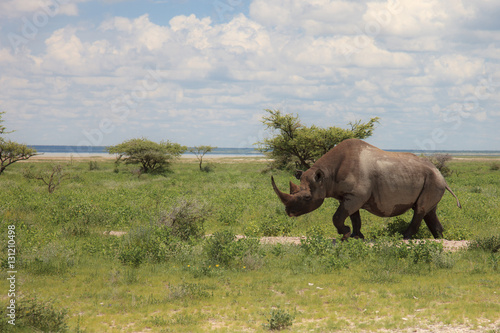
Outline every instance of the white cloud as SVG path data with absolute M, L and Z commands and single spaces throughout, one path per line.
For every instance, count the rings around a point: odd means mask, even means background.
M 467 80 L 475 79 L 484 72 L 484 65 L 483 60 L 472 58 L 458 54 L 451 54 L 449 55 L 444 55 L 432 60 L 425 69 L 426 73 L 432 78 L 437 81 L 448 81 L 455 84 L 462 83 Z
M 89 0 L 21 0 L 23 1 L 15 0 L 6 0 L 1 2 L 0 3 L 0 17 L 4 17 L 12 19 L 24 16 L 29 20 L 40 21 L 45 20 L 56 15 L 63 15 L 74 16 L 78 15 L 78 9 L 77 4 Z
M 349 1 L 340 1 L 318 0 L 312 1 L 290 0 L 254 0 L 250 6 L 250 17 L 261 24 L 281 32 L 293 32 L 302 31 L 309 35 L 320 35 L 344 33 L 353 33 L 355 25 L 360 19 L 364 9 L 365 5 Z

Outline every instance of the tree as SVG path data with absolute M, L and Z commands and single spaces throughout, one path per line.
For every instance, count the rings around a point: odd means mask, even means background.
M 218 147 L 207 146 L 203 145 L 201 146 L 197 146 L 189 149 L 190 152 L 194 153 L 197 158 L 199 162 L 199 167 L 201 171 L 203 171 L 202 164 L 203 158 L 205 154 L 217 148 Z M 207 171 L 210 169 L 206 168 L 204 169 Z
M 64 173 L 62 165 L 58 164 L 51 167 L 53 168 L 49 171 L 34 173 L 29 169 L 25 170 L 24 177 L 28 179 L 32 179 L 41 180 L 48 187 L 48 191 L 51 195 L 55 190 L 68 175 Z
M 369 122 L 363 123 L 359 120 L 355 122 L 349 122 L 351 129 L 345 129 L 337 127 L 320 128 L 314 125 L 310 127 L 302 125 L 297 115 L 285 114 L 278 110 L 272 110 L 266 109 L 268 116 L 264 117 L 262 121 L 267 128 L 277 132 L 274 137 L 266 139 L 257 143 L 259 146 L 258 150 L 268 155 L 274 162 L 274 166 L 280 168 L 290 167 L 294 163 L 296 168 L 307 169 L 318 159 L 336 145 L 344 140 L 351 138 L 363 139 L 372 136 L 375 124 L 379 122 L 379 117 L 371 118 Z
M 186 151 L 187 147 L 181 145 L 176 143 L 172 143 L 168 141 L 162 141 L 158 143 L 142 138 L 135 138 L 114 146 L 107 147 L 107 151 L 111 154 L 118 154 L 118 160 L 125 156 L 124 160 L 125 160 L 127 164 L 141 164 L 141 172 L 161 172 L 167 169 L 173 159 L 178 157 Z
M 18 161 L 22 160 L 26 160 L 33 156 L 37 153 L 35 149 L 27 147 L 26 145 L 17 143 L 10 140 L 7 140 L 1 136 L 0 137 L 0 175 L 10 165 Z M 0 135 L 7 134 L 13 132 L 6 132 L 6 128 L 1 124 L 3 123 L 2 116 L 5 112 L 0 112 Z

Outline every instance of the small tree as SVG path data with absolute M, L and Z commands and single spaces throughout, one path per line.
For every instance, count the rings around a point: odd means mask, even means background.
M 453 171 L 449 168 L 448 163 L 453 157 L 449 154 L 437 153 L 427 158 L 430 162 L 434 164 L 439 171 L 440 171 L 442 175 L 446 177 L 451 175 Z
M 301 169 L 308 169 L 318 159 L 336 145 L 344 140 L 351 138 L 363 139 L 371 136 L 379 118 L 375 117 L 366 123 L 359 121 L 349 123 L 351 129 L 345 129 L 337 127 L 322 128 L 315 126 L 307 127 L 302 125 L 297 115 L 287 114 L 283 114 L 278 110 L 271 110 L 267 109 L 268 116 L 263 118 L 262 122 L 267 128 L 278 132 L 275 136 L 257 143 L 261 147 L 257 148 L 274 160 L 274 165 L 279 168 L 283 168 L 288 167 L 291 163 L 295 163 L 295 166 Z
M 35 178 L 39 180 L 41 180 L 48 187 L 48 191 L 51 195 L 55 190 L 68 175 L 63 173 L 63 169 L 61 165 L 55 165 L 50 172 L 49 172 L 45 175 L 40 175 Z
M 167 142 L 163 141 L 158 143 L 142 138 L 135 138 L 114 146 L 107 147 L 107 151 L 111 154 L 119 154 L 118 160 L 125 156 L 124 160 L 129 164 L 141 164 L 141 171 L 145 173 L 150 172 L 160 172 L 165 170 L 170 164 L 173 159 L 178 157 L 186 151 L 187 147 L 181 145 L 176 143 Z
M 199 162 L 199 167 L 202 172 L 204 170 L 202 167 L 203 158 L 205 154 L 217 148 L 218 147 L 207 146 L 203 145 L 201 146 L 197 146 L 189 149 L 190 152 L 194 153 L 197 158 Z M 208 171 L 208 169 L 205 169 L 206 170 Z
M 27 147 L 26 145 L 17 143 L 6 139 L 0 136 L 0 175 L 10 165 L 18 161 L 22 160 L 26 160 L 33 156 L 37 153 L 35 149 Z M 8 134 L 13 132 L 6 132 L 6 128 L 1 124 L 3 123 L 2 116 L 5 112 L 0 112 L 0 135 Z

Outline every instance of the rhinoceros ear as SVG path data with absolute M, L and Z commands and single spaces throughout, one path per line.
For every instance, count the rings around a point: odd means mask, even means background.
M 292 195 L 299 192 L 301 190 L 299 186 L 295 184 L 291 181 L 290 182 L 290 194 Z
M 314 177 L 315 182 L 321 182 L 324 178 L 325 176 L 322 170 L 317 170 Z

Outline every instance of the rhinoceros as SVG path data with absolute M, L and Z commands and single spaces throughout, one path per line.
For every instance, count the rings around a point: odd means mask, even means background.
M 316 161 L 312 167 L 305 172 L 297 171 L 296 176 L 300 181 L 300 186 L 290 181 L 290 194 L 280 192 L 272 176 L 271 180 L 274 190 L 285 206 L 287 215 L 293 217 L 308 213 L 320 207 L 326 198 L 335 198 L 341 203 L 333 216 L 333 224 L 344 241 L 349 237 L 365 238 L 361 231 L 361 220 L 359 210 L 364 209 L 380 217 L 392 217 L 400 215 L 411 209 L 415 212 L 409 226 L 403 234 L 404 239 L 410 239 L 418 230 L 423 219 L 435 238 L 442 238 L 443 228 L 436 214 L 437 205 L 447 189 L 455 198 L 460 209 L 460 202 L 448 185 L 439 170 L 430 162 L 413 154 L 384 151 L 359 139 L 348 139 L 340 143 Z M 347 217 L 351 219 L 353 230 L 344 224 Z

